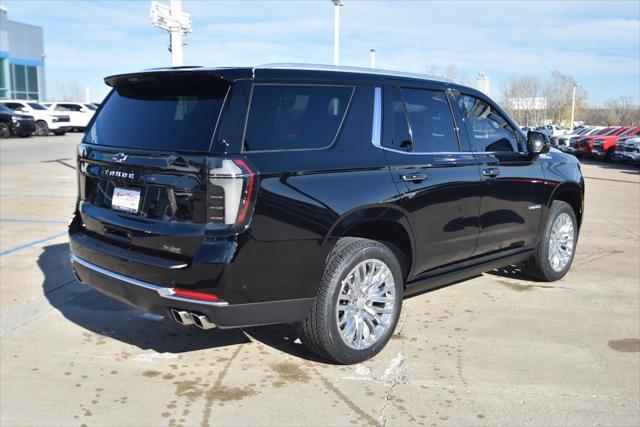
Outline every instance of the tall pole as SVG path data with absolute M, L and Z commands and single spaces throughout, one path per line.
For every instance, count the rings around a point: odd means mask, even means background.
M 183 47 L 182 38 L 182 31 L 179 25 L 173 27 L 170 31 L 171 59 L 172 66 L 182 66 L 183 64 L 182 45 Z M 182 11 L 181 8 L 181 0 L 170 0 L 170 5 L 171 15 L 176 18 L 180 16 Z
M 376 55 L 376 50 L 375 48 L 371 48 L 370 51 L 370 67 L 372 68 L 376 68 L 376 60 L 375 53 Z
M 573 84 L 572 104 L 571 114 L 570 129 L 572 131 L 574 127 L 574 120 L 575 104 L 576 84 Z
M 343 5 L 341 0 L 332 0 L 334 7 L 334 56 L 333 61 L 334 65 L 339 65 L 339 47 L 340 25 L 340 9 Z

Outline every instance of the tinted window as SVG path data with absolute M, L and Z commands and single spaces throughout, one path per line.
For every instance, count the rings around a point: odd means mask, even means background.
M 411 89 L 402 89 L 402 93 L 405 103 L 408 118 L 412 133 L 415 152 L 449 152 L 460 151 L 448 102 L 444 92 L 427 90 Z
M 327 147 L 333 142 L 343 118 L 353 91 L 352 87 L 337 86 L 299 85 L 254 85 L 244 144 L 244 151 L 308 149 Z
M 37 103 L 28 103 L 29 106 L 35 110 L 46 110 L 46 108 L 44 105 Z
M 155 83 L 142 84 L 121 87 L 114 90 L 108 98 L 86 136 L 84 142 L 102 145 L 148 149 L 184 151 L 208 151 L 219 114 L 228 88 L 227 84 L 207 77 L 192 76 L 187 79 L 164 78 Z
M 395 88 L 392 91 L 392 101 L 393 127 L 392 138 L 390 142 L 391 146 L 390 148 L 403 151 L 412 152 L 413 150 L 413 145 L 406 114 L 405 105 L 401 95 L 399 89 Z
M 518 139 L 515 129 L 498 113 L 488 104 L 477 98 L 466 95 L 462 95 L 458 97 L 458 104 L 462 112 L 470 141 L 472 150 L 481 152 L 484 151 L 518 151 Z
M 7 102 L 9 103 L 3 103 L 6 107 L 14 111 L 17 111 L 24 107 L 22 105 L 18 103 L 13 103 Z

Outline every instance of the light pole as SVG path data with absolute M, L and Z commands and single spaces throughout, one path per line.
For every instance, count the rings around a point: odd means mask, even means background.
M 573 86 L 572 103 L 571 113 L 570 130 L 573 131 L 574 125 L 574 121 L 575 103 L 576 85 L 574 82 Z
M 375 48 L 371 48 L 370 51 L 370 67 L 372 68 L 376 68 L 376 60 L 375 53 L 376 55 L 376 50 Z
M 339 46 L 340 24 L 340 9 L 343 5 L 342 0 L 331 0 L 334 5 L 334 44 L 333 61 L 334 65 L 339 65 Z
M 153 25 L 169 32 L 170 38 L 171 66 L 179 66 L 183 65 L 182 45 L 183 46 L 182 40 L 183 36 L 192 31 L 191 17 L 190 14 L 182 12 L 181 7 L 181 0 L 170 0 L 170 7 L 155 1 L 151 2 L 150 16 Z

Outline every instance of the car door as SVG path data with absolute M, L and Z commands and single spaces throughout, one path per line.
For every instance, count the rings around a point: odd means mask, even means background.
M 59 103 L 54 105 L 54 111 L 58 112 L 62 112 L 70 116 L 70 126 L 75 127 L 84 127 L 87 123 L 86 119 L 81 111 L 81 107 L 78 105 L 70 103 Z
M 535 245 L 544 205 L 545 185 L 538 156 L 532 156 L 527 152 L 525 138 L 497 107 L 479 94 L 459 94 L 456 98 L 454 104 L 466 129 L 470 147 L 479 163 L 482 180 L 482 196 L 480 204 L 480 230 L 477 246 L 474 255 L 480 255 L 496 251 L 524 246 Z
M 384 127 L 382 144 L 389 166 L 414 233 L 416 256 L 414 262 L 414 277 L 428 270 L 468 258 L 474 251 L 479 231 L 479 212 L 481 184 L 476 157 L 465 149 L 461 149 L 459 131 L 453 118 L 446 93 L 439 88 L 426 89 L 387 86 L 385 90 L 384 115 Z

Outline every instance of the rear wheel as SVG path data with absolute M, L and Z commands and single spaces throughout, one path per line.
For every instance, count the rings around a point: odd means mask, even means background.
M 65 135 L 66 131 L 53 131 L 54 135 L 59 136 Z
M 529 274 L 534 278 L 541 281 L 555 281 L 564 277 L 570 268 L 575 254 L 575 248 L 578 236 L 577 220 L 572 208 L 567 202 L 555 200 L 551 205 L 544 226 L 543 235 L 537 246 L 535 256 L 528 261 L 526 267 Z
M 361 362 L 380 352 L 392 335 L 397 324 L 401 309 L 403 297 L 403 282 L 400 264 L 394 254 L 387 246 L 375 241 L 359 238 L 343 238 L 338 241 L 328 261 L 317 298 L 307 319 L 299 325 L 302 342 L 314 353 L 338 363 L 349 364 Z
M 36 122 L 35 127 L 35 135 L 40 136 L 46 136 L 49 134 L 49 130 L 48 126 L 46 122 L 42 120 L 40 120 Z
M 6 138 L 10 137 L 10 130 L 8 126 L 4 123 L 0 123 L 0 138 Z

